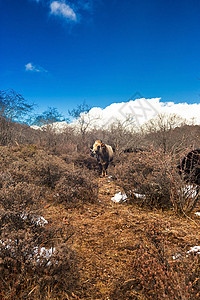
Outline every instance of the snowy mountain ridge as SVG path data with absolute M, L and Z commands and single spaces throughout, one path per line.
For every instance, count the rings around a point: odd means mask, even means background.
M 88 129 L 100 129 L 102 128 L 107 129 L 111 125 L 115 123 L 120 122 L 126 124 L 127 122 L 127 126 L 132 126 L 139 127 L 147 122 L 151 119 L 155 118 L 159 114 L 175 114 L 185 119 L 188 123 L 196 125 L 200 125 L 200 103 L 189 104 L 187 103 L 179 103 L 175 104 L 174 102 L 161 102 L 161 98 L 153 98 L 149 99 L 143 98 L 139 98 L 141 99 L 131 100 L 127 102 L 116 103 L 112 103 L 112 104 L 103 109 L 99 107 L 94 107 L 87 113 L 82 113 L 79 119 L 74 120 L 70 123 L 65 122 L 57 122 L 53 124 L 54 129 L 58 132 L 62 132 L 67 127 L 79 128 L 83 122 L 88 125 Z M 40 127 L 36 126 L 32 126 L 32 128 L 39 129 Z

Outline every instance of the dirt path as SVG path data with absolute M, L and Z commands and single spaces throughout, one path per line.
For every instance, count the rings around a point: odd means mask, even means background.
M 122 286 L 131 279 L 131 270 L 135 254 L 141 242 L 145 242 L 146 237 L 145 233 L 145 229 L 147 225 L 157 221 L 162 223 L 169 246 L 169 254 L 173 255 L 180 248 L 191 245 L 192 246 L 200 244 L 200 235 L 196 225 L 185 218 L 180 218 L 169 212 L 153 211 L 143 209 L 123 203 L 114 203 L 111 199 L 120 189 L 111 178 L 99 178 L 99 193 L 97 202 L 94 204 L 87 204 L 75 209 L 65 209 L 61 206 L 57 208 L 57 215 L 54 214 L 54 222 L 63 222 L 66 230 L 70 227 L 73 228 L 74 233 L 67 243 L 75 251 L 80 275 L 80 289 L 74 293 L 80 299 L 113 299 L 111 296 L 116 287 Z M 133 288 L 130 292 L 130 299 L 142 299 Z M 51 207 L 49 210 L 49 219 L 51 214 Z M 200 224 L 197 218 L 196 221 Z

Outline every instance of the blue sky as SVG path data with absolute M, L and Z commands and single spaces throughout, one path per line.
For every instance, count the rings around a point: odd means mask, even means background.
M 22 94 L 28 101 L 38 104 L 38 111 L 45 111 L 48 106 L 55 107 L 61 112 L 66 114 L 68 110 L 85 101 L 92 106 L 99 106 L 103 108 L 114 102 L 126 101 L 137 92 L 146 98 L 161 97 L 163 101 L 186 102 L 191 103 L 200 102 L 200 0 L 194 0 L 91 0 L 56 0 L 0 0 L 0 49 L 1 53 L 0 76 L 0 89 L 6 89 L 11 88 Z

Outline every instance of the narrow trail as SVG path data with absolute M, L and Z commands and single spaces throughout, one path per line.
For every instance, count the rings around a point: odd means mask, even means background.
M 111 199 L 117 193 L 121 191 L 122 193 L 122 189 L 114 183 L 114 182 L 111 177 L 112 176 L 108 176 L 108 177 L 99 178 L 99 182 L 98 183 L 99 189 L 98 198 L 99 202 L 103 201 L 104 205 L 106 202 L 109 206 L 110 205 L 112 204 Z
M 119 275 L 127 277 L 127 267 L 128 261 L 131 261 L 134 248 L 133 238 L 131 232 L 132 220 L 135 219 L 127 207 L 111 201 L 111 198 L 120 191 L 119 187 L 115 185 L 114 181 L 110 177 L 100 178 L 98 183 L 99 187 L 98 200 L 96 204 L 87 205 L 82 211 L 78 213 L 74 219 L 71 219 L 71 223 L 76 230 L 71 246 L 78 254 L 78 264 L 80 268 L 81 278 L 81 295 L 85 296 L 81 299 L 109 299 L 110 290 L 113 290 L 113 285 L 119 277 Z

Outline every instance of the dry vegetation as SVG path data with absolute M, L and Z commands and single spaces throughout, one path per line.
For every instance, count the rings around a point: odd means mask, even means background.
M 45 132 L 35 131 L 23 125 L 13 123 L 8 125 L 11 133 L 7 138 L 1 133 L 0 162 L 1 166 L 0 175 L 0 298 L 5 299 L 154 299 L 199 299 L 200 285 L 200 255 L 193 253 L 187 253 L 192 247 L 200 244 L 200 217 L 194 214 L 200 207 L 184 189 L 185 183 L 178 173 L 177 166 L 181 157 L 188 152 L 191 147 L 200 148 L 199 140 L 200 126 L 183 126 L 179 128 L 170 128 L 167 132 L 129 133 L 122 127 L 117 126 L 109 131 L 84 132 L 84 137 L 70 129 L 61 134 L 57 134 L 50 128 Z M 89 147 L 97 137 L 111 144 L 116 149 L 114 162 L 109 168 L 110 178 L 99 178 L 97 162 L 89 156 Z M 128 201 L 121 203 L 115 203 L 110 199 L 119 191 L 128 195 Z M 9 124 L 1 123 L 1 130 Z

